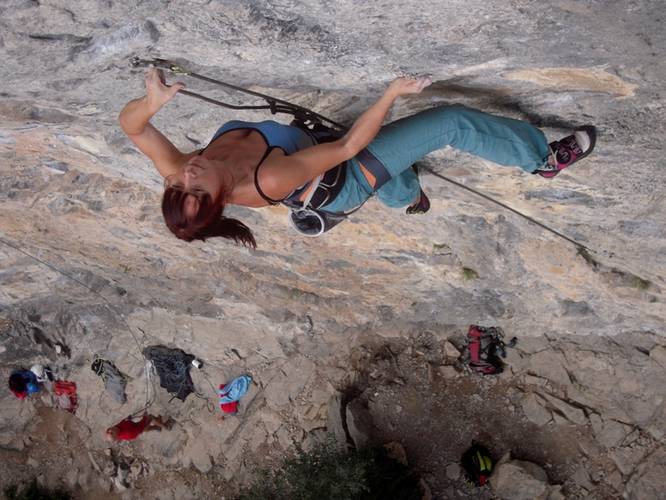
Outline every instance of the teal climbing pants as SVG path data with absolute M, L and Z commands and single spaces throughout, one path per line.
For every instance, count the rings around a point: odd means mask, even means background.
M 354 209 L 374 194 L 388 207 L 402 207 L 414 202 L 421 191 L 416 172 L 410 167 L 430 152 L 449 146 L 472 154 L 501 165 L 516 166 L 531 173 L 546 163 L 549 152 L 547 140 L 540 130 L 527 122 L 493 115 L 460 105 L 438 107 L 420 112 L 383 126 L 376 137 L 366 149 L 383 164 L 391 178 L 376 189 L 372 187 L 361 170 L 358 158 L 349 160 L 345 184 L 337 197 L 321 209 L 331 212 L 344 212 Z

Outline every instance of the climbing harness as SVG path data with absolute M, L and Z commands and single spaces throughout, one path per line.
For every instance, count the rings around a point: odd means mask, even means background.
M 517 341 L 514 336 L 506 345 L 504 341 L 504 334 L 501 328 L 497 327 L 483 327 L 476 325 L 470 325 L 467 336 L 467 343 L 461 357 L 462 361 L 473 371 L 485 375 L 498 374 L 502 372 L 504 368 L 504 364 L 501 358 L 506 358 L 506 347 L 514 347 Z

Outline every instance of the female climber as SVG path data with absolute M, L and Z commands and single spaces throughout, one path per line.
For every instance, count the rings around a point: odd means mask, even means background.
M 374 194 L 386 205 L 392 207 L 408 206 L 408 214 L 428 211 L 429 201 L 421 189 L 413 163 L 428 153 L 448 145 L 502 165 L 517 166 L 527 172 L 550 178 L 590 153 L 595 145 L 595 129 L 591 126 L 578 127 L 573 134 L 549 144 L 540 130 L 526 122 L 492 115 L 459 105 L 436 107 L 382 126 L 389 109 L 398 97 L 420 92 L 431 83 L 430 78 L 398 78 L 391 83 L 377 102 L 361 115 L 344 135 L 336 140 L 318 143 L 314 135 L 300 128 L 271 121 L 253 122 L 232 121 L 223 125 L 205 148 L 187 153 L 181 152 L 150 123 L 151 118 L 185 86 L 180 83 L 167 86 L 159 70 L 151 67 L 146 74 L 146 96 L 128 102 L 118 118 L 123 130 L 139 149 L 150 158 L 165 181 L 162 210 L 167 227 L 179 238 L 188 241 L 221 236 L 246 246 L 257 247 L 251 230 L 241 222 L 223 215 L 226 204 L 257 208 L 282 202 L 291 206 L 302 204 L 329 213 L 344 213 L 357 207 Z

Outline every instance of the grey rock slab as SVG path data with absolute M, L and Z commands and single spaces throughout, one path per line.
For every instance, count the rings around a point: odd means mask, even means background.
M 456 359 L 460 356 L 460 352 L 457 347 L 450 342 L 451 341 L 445 341 L 443 347 L 444 355 L 450 358 Z
M 595 438 L 601 445 L 607 448 L 612 448 L 621 444 L 624 440 L 633 430 L 631 426 L 612 420 L 608 420 L 598 423 L 593 423 Z
M 239 437 L 231 442 L 231 443 L 224 448 L 225 467 L 222 474 L 225 479 L 229 480 L 234 477 L 240 466 L 241 461 L 240 458 L 244 451 L 247 445 L 247 440 L 242 437 Z
M 551 412 L 544 407 L 549 403 L 546 400 L 533 393 L 528 393 L 523 399 L 521 403 L 524 415 L 527 419 L 539 426 L 547 425 L 552 419 Z
M 639 446 L 627 446 L 614 449 L 609 455 L 621 473 L 626 476 L 632 472 L 639 463 L 643 457 L 647 454 L 647 450 L 643 447 Z
M 0 400 L 0 432 L 0 446 L 10 449 L 21 450 L 24 448 L 24 442 L 22 438 L 25 434 L 26 428 L 34 418 L 36 413 L 34 406 L 30 399 L 24 400 L 20 400 L 7 391 L 4 396 Z
M 347 444 L 347 437 L 344 425 L 343 417 L 342 394 L 335 394 L 329 401 L 327 409 L 327 428 L 328 432 L 332 433 L 337 443 L 342 444 Z
M 437 372 L 445 379 L 452 379 L 457 378 L 461 375 L 454 366 L 448 365 L 444 365 L 437 368 Z
M 373 430 L 372 418 L 368 410 L 358 398 L 348 403 L 346 407 L 346 422 L 349 435 L 357 449 L 367 447 L 372 442 L 372 428 Z
M 285 427 L 282 427 L 277 430 L 276 435 L 278 442 L 280 446 L 283 450 L 288 450 L 294 447 L 294 439 Z
M 649 355 L 651 360 L 658 364 L 661 368 L 666 369 L 666 346 L 658 345 L 651 349 Z
M 278 375 L 267 384 L 265 391 L 265 395 L 267 403 L 271 408 L 278 409 L 284 406 L 293 404 L 308 382 L 310 381 L 315 369 L 314 363 L 303 357 L 299 357 L 282 367 L 283 371 L 287 375 Z
M 560 302 L 560 306 L 561 314 L 565 316 L 584 316 L 588 315 L 593 314 L 593 310 L 587 302 L 581 301 L 578 302 L 569 300 L 568 299 Z
M 663 446 L 654 452 L 637 467 L 629 479 L 626 483 L 626 497 L 631 500 L 639 500 L 651 498 L 659 499 L 664 497 L 664 490 L 662 480 L 666 472 L 666 451 Z
M 576 469 L 572 476 L 573 481 L 576 485 L 584 488 L 589 491 L 593 491 L 594 485 L 589 474 L 584 465 L 579 465 Z
M 567 362 L 560 353 L 554 352 L 547 348 L 546 350 L 530 355 L 527 361 L 527 370 L 531 373 L 543 378 L 547 379 L 556 384 L 566 386 L 571 384 L 570 378 L 565 368 Z
M 523 500 L 546 499 L 549 491 L 548 479 L 545 471 L 536 465 L 528 462 L 513 460 L 506 460 L 498 463 L 490 479 L 490 484 L 495 494 L 500 498 L 508 500 Z
M 523 379 L 526 384 L 535 386 L 540 387 L 544 387 L 548 385 L 549 384 L 549 380 L 542 377 L 527 374 L 523 376 Z
M 446 476 L 449 480 L 454 481 L 459 479 L 461 475 L 462 470 L 460 465 L 456 463 L 451 463 L 453 464 L 449 464 L 446 468 Z
M 560 485 L 550 486 L 546 500 L 566 500 L 567 498 L 562 491 L 562 487 Z
M 529 191 L 524 194 L 526 199 L 538 198 L 546 201 L 563 202 L 586 205 L 593 205 L 596 201 L 594 197 L 571 189 L 561 189 L 553 188 L 551 189 L 544 189 L 536 191 Z
M 585 425 L 588 421 L 585 413 L 583 410 L 549 394 L 544 393 L 540 396 L 547 401 L 549 407 L 560 413 L 568 420 L 572 423 L 580 425 Z
M 255 426 L 252 430 L 250 435 L 247 440 L 248 444 L 248 448 L 253 452 L 257 452 L 258 449 L 266 443 L 267 439 L 267 434 L 263 426 Z
M 274 434 L 280 427 L 282 424 L 282 419 L 279 414 L 271 411 L 261 411 L 261 420 L 266 429 L 267 433 L 270 435 Z
M 222 454 L 226 449 L 223 444 L 223 440 L 216 431 L 215 427 L 209 426 L 202 426 L 190 429 L 188 439 L 181 453 L 180 458 L 185 465 L 191 465 L 201 472 L 207 472 L 212 468 L 214 459 Z M 159 433 L 164 435 L 163 439 L 174 439 L 173 432 L 167 433 L 163 432 Z
M 121 26 L 105 34 L 95 38 L 85 47 L 76 51 L 77 52 L 76 59 L 84 59 L 88 62 L 99 62 L 100 59 L 107 59 L 123 55 L 129 55 L 155 42 L 159 39 L 160 34 L 156 26 L 150 21 L 143 22 L 131 22 Z

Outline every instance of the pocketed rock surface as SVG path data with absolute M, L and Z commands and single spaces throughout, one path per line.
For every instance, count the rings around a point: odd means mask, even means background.
M 249 480 L 256 465 L 270 464 L 329 430 L 346 440 L 347 422 L 335 421 L 331 401 L 367 411 L 366 442 L 399 441 L 436 499 L 492 495 L 466 487 L 454 464 L 471 440 L 483 438 L 497 459 L 510 450 L 514 460 L 536 463 L 567 498 L 662 498 L 666 487 L 666 413 L 665 266 L 666 203 L 663 159 L 665 68 L 662 62 L 665 47 L 661 2 L 480 1 L 423 2 L 149 1 L 132 4 L 114 1 L 5 0 L 0 18 L 0 361 L 3 381 L 14 368 L 40 362 L 78 384 L 79 408 L 74 416 L 55 410 L 48 391 L 25 402 L 0 391 L 0 486 L 32 478 L 73 491 L 81 498 L 221 498 Z M 596 153 L 550 181 L 448 149 L 425 159 L 428 168 L 489 195 L 590 248 L 589 253 L 502 208 L 424 172 L 422 182 L 433 206 L 426 216 L 408 216 L 372 201 L 322 239 L 302 239 L 288 227 L 285 208 L 228 209 L 254 230 L 259 248 L 252 252 L 221 240 L 186 244 L 167 233 L 159 209 L 162 179 L 119 130 L 116 116 L 126 101 L 142 94 L 142 72 L 127 65 L 131 56 L 171 58 L 197 72 L 286 98 L 350 125 L 397 73 L 431 73 L 434 83 L 423 94 L 403 99 L 391 112 L 391 120 L 440 103 L 460 103 L 535 123 L 553 140 L 568 134 L 571 126 L 594 123 L 599 133 Z M 153 121 L 183 151 L 202 147 L 220 124 L 230 119 L 265 120 L 268 114 L 228 111 L 179 95 Z M 454 360 L 470 323 L 499 326 L 519 340 L 501 377 L 481 379 L 460 369 Z M 191 374 L 200 395 L 173 401 L 145 371 L 140 349 L 153 343 L 182 348 L 205 362 Z M 172 431 L 144 435 L 134 443 L 107 447 L 102 430 L 148 403 L 151 413 L 172 416 L 178 423 Z M 256 382 L 237 416 L 220 417 L 215 388 L 241 373 L 250 373 Z M 116 403 L 89 367 L 95 354 L 111 360 L 128 378 L 126 405 Z M 241 103 L 212 86 L 183 78 L 189 89 Z

